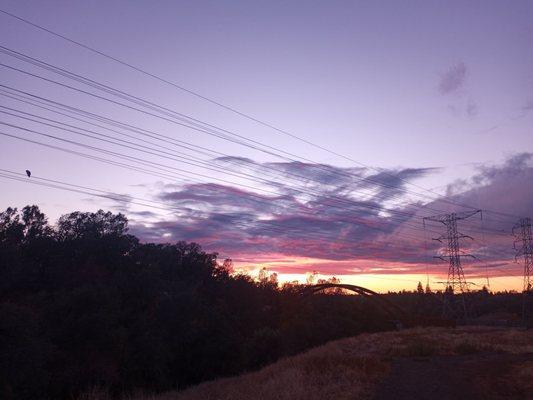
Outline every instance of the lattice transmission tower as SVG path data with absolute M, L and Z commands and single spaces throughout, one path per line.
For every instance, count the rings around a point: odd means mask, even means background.
M 466 212 L 445 214 L 427 217 L 423 217 L 424 228 L 427 221 L 441 222 L 446 228 L 446 233 L 436 238 L 431 238 L 446 245 L 439 255 L 433 257 L 448 262 L 448 277 L 446 283 L 445 295 L 443 299 L 443 314 L 455 314 L 454 298 L 453 294 L 458 293 L 463 294 L 468 291 L 468 284 L 465 279 L 461 261 L 462 257 L 467 257 L 476 258 L 472 255 L 464 252 L 460 249 L 460 239 L 467 238 L 474 240 L 471 236 L 460 233 L 457 227 L 457 222 L 471 217 L 478 213 L 482 214 L 480 210 Z M 461 296 L 461 300 L 464 318 L 467 319 L 467 309 L 465 300 L 465 296 Z
M 533 280 L 531 274 L 533 271 L 533 239 L 531 223 L 531 218 L 521 218 L 513 228 L 512 232 L 516 239 L 514 243 L 514 247 L 517 252 L 515 258 L 516 262 L 521 257 L 523 257 L 524 266 L 523 287 L 523 292 L 531 292 Z
M 533 279 L 532 279 L 531 275 L 533 268 L 533 243 L 531 222 L 531 218 L 521 218 L 513 228 L 512 232 L 516 239 L 514 243 L 514 247 L 517 252 L 515 258 L 517 262 L 519 258 L 523 257 L 524 268 L 523 279 L 523 296 L 522 315 L 523 323 L 526 327 L 530 326 L 531 320 L 530 322 L 531 296 Z
M 460 239 L 465 238 L 473 239 L 471 236 L 460 233 L 457 228 L 457 222 L 468 218 L 476 214 L 481 213 L 481 210 L 459 213 L 453 213 L 427 217 L 423 217 L 424 225 L 426 221 L 432 221 L 439 222 L 445 225 L 446 229 L 446 233 L 437 238 L 432 239 L 447 245 L 440 255 L 434 256 L 435 257 L 449 262 L 448 273 L 448 277 L 445 288 L 453 293 L 460 292 L 462 293 L 468 290 L 467 283 L 465 279 L 461 261 L 461 257 L 468 257 L 475 258 L 475 256 L 463 252 L 460 248 Z

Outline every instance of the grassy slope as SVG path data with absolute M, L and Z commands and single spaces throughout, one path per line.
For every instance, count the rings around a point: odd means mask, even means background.
M 181 392 L 171 392 L 154 397 L 135 397 L 135 400 L 239 400 L 243 399 L 264 400 L 304 399 L 308 400 L 329 399 L 371 399 L 379 380 L 386 376 L 390 369 L 391 361 L 398 357 L 426 357 L 436 355 L 475 354 L 479 352 L 497 352 L 520 353 L 533 352 L 533 332 L 522 331 L 514 329 L 502 329 L 469 327 L 453 329 L 445 328 L 420 328 L 401 331 L 362 335 L 332 342 L 299 355 L 281 360 L 258 371 L 231 378 L 226 378 L 204 383 Z M 533 378 L 533 365 L 523 365 L 520 371 L 512 376 L 516 385 L 531 385 Z M 96 400 L 98 396 L 91 396 L 90 399 Z

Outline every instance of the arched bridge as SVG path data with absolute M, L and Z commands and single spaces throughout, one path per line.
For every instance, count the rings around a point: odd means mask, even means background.
M 301 291 L 302 295 L 310 295 L 331 288 L 338 288 L 356 293 L 372 301 L 382 310 L 388 314 L 392 321 L 396 323 L 398 327 L 429 326 L 441 326 L 450 327 L 455 326 L 455 321 L 446 318 L 430 317 L 414 317 L 407 314 L 402 308 L 388 300 L 386 297 L 372 290 L 356 285 L 336 283 L 324 283 L 304 287 Z
M 401 322 L 405 321 L 407 316 L 404 310 L 387 299 L 382 295 L 369 289 L 360 286 L 348 284 L 326 283 L 303 287 L 302 292 L 303 295 L 310 295 L 325 290 L 333 288 L 338 288 L 356 293 L 373 301 L 380 309 L 384 311 L 394 320 Z

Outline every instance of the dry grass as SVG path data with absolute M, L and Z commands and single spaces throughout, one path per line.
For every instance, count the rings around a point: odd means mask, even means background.
M 511 379 L 514 386 L 518 386 L 523 388 L 529 393 L 533 393 L 533 362 L 529 361 L 517 366 L 511 371 L 506 375 Z
M 283 360 L 260 371 L 235 378 L 224 379 L 204 384 L 181 393 L 164 396 L 160 400 L 181 399 L 186 400 L 201 399 L 205 400 L 246 399 L 254 398 L 258 400 L 277 399 L 304 399 L 315 400 L 333 398 L 337 399 L 360 398 L 368 398 L 371 392 L 373 382 L 386 373 L 388 369 L 388 364 L 373 356 L 352 354 L 348 356 L 340 346 L 329 345 L 298 356 Z
M 171 392 L 156 396 L 134 396 L 131 400 L 242 400 L 246 399 L 267 400 L 304 399 L 308 400 L 339 399 L 368 399 L 372 397 L 375 386 L 389 371 L 391 361 L 398 357 L 427 357 L 435 355 L 461 355 L 482 352 L 528 353 L 533 351 L 533 333 L 514 329 L 502 329 L 475 327 L 466 328 L 418 328 L 402 331 L 360 335 L 356 337 L 335 341 L 296 356 L 283 359 L 259 371 L 231 378 L 226 378 L 204 383 L 181 392 Z M 519 374 L 515 374 L 517 383 L 531 385 L 533 374 L 533 365 L 528 364 L 526 368 L 521 368 Z M 96 393 L 81 400 L 107 400 Z

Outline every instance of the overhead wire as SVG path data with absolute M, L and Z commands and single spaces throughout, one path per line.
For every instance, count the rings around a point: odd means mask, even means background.
M 498 213 L 500 212 L 489 211 L 492 213 L 500 215 L 510 215 L 512 214 Z
M 3 85 L 1 85 L 8 88 L 12 90 L 16 90 L 16 89 L 8 87 L 9 86 Z M 30 73 L 26 71 L 25 73 L 27 73 L 31 75 L 32 76 L 37 76 L 34 74 Z M 15 70 L 20 71 L 22 70 L 20 70 L 15 68 Z M 82 93 L 90 93 L 88 92 L 82 91 L 84 92 Z M 44 79 L 48 81 L 47 77 L 46 79 L 45 77 Z M 73 88 L 71 87 L 67 85 L 69 88 Z M 387 211 L 390 212 L 389 208 Z M 1 65 L 6 65 L 4 64 L 0 64 Z M 110 100 L 113 102 L 115 101 Z M 101 97 L 99 96 L 98 96 L 99 98 Z M 55 82 L 54 80 L 53 82 Z M 27 93 L 26 91 L 25 93 Z M 365 179 L 364 177 L 363 179 Z M 241 174 L 242 176 L 242 173 Z M 416 207 L 416 204 L 415 205 Z
M 69 187 L 74 188 L 74 192 L 88 195 L 92 195 L 92 192 L 99 192 L 98 197 L 104 197 L 119 202 L 124 202 L 130 204 L 134 204 L 161 210 L 180 211 L 179 207 L 166 205 L 164 202 L 151 200 L 128 195 L 114 193 L 86 186 L 73 184 L 61 181 L 43 178 L 33 175 L 31 180 L 27 178 L 25 174 L 19 173 L 4 169 L 0 169 L 0 176 L 18 181 L 23 183 L 36 184 L 57 189 L 70 190 Z M 356 242 L 344 239 L 335 240 L 342 243 L 363 245 L 362 249 L 375 249 L 380 247 L 374 242 L 366 242 L 358 241 Z M 292 229 L 286 226 L 281 230 L 275 230 L 271 228 L 260 227 L 262 231 L 268 231 L 276 233 L 282 232 L 285 233 L 287 229 Z M 310 236 L 312 238 L 325 239 L 318 235 L 309 234 L 306 230 L 306 235 L 301 240 L 308 240 Z M 239 224 L 236 228 L 245 228 L 251 226 L 244 224 Z M 390 246 L 388 243 L 386 247 L 394 248 L 398 246 Z M 45 182 L 35 182 L 36 179 Z M 153 207 L 151 203 L 156 203 L 157 205 Z
M 85 84 L 134 103 L 148 108 L 154 111 L 161 112 L 165 115 L 174 117 L 178 116 L 181 121 L 187 121 L 192 120 L 197 128 L 204 127 L 200 124 L 204 124 L 211 128 L 220 130 L 227 134 L 237 137 L 268 148 L 267 154 L 272 154 L 269 150 L 276 150 L 290 156 L 299 158 L 305 161 L 321 165 L 313 161 L 259 142 L 227 130 L 191 117 L 130 94 L 124 92 L 61 68 L 13 50 L 0 45 L 0 51 L 31 64 L 45 69 L 76 81 Z M 78 88 L 63 84 L 59 82 L 10 66 L 4 64 L 0 64 L 7 68 L 10 68 L 22 73 L 25 73 L 44 80 L 48 82 L 53 83 L 93 96 L 127 107 L 129 106 Z M 375 180 L 367 178 L 362 178 L 371 182 L 378 184 Z M 402 180 L 401 177 L 396 176 L 395 178 Z M 278 157 L 287 158 L 278 154 Z M 233 141 L 226 137 L 225 140 Z M 258 149 L 254 145 L 252 148 Z M 206 133 L 203 129 L 199 130 Z M 239 143 L 247 146 L 247 144 Z M 419 192 L 415 194 L 421 195 Z
M 120 153 L 81 143 L 68 139 L 63 138 L 26 128 L 7 123 L 0 121 L 1 124 L 45 137 L 55 139 L 64 142 L 109 155 L 117 156 L 131 160 L 137 161 L 141 161 L 145 164 L 155 165 L 157 167 L 163 166 L 172 170 L 176 170 L 206 178 L 218 180 L 230 184 L 234 184 L 233 182 L 222 179 L 177 168 L 131 156 L 127 156 Z M 352 217 L 350 218 L 337 218 L 335 221 L 364 226 L 366 228 L 380 231 L 384 233 L 391 233 L 378 225 L 374 225 L 375 221 L 370 221 L 359 218 Z M 419 238 L 415 236 L 402 233 L 397 233 L 396 236 L 407 237 L 415 240 L 419 240 Z M 238 185 L 243 186 L 253 190 L 266 190 L 248 185 L 240 184 Z M 299 211 L 317 216 L 315 212 L 310 212 L 304 208 Z M 11 135 L 6 135 L 5 133 L 1 133 L 2 135 L 7 136 L 18 137 Z
M 30 129 L 0 121 L 0 125 L 1 124 L 14 128 L 41 135 L 58 140 L 63 140 L 57 136 L 46 134 Z M 258 190 L 272 194 L 278 194 L 275 192 L 270 190 L 258 188 L 257 187 L 243 184 L 236 184 L 232 181 L 222 180 L 218 178 L 213 178 L 219 180 L 220 180 L 226 183 L 243 186 L 252 189 Z M 362 203 L 357 203 L 353 202 L 352 205 L 354 204 L 361 207 L 380 208 L 370 205 Z M 82 135 L 87 137 L 87 135 L 68 129 L 59 127 L 59 129 L 64 129 L 70 132 L 77 133 Z M 178 169 L 179 171 L 188 173 L 196 175 L 197 173 L 182 169 Z M 108 140 L 100 138 L 95 138 L 109 143 L 118 144 Z M 139 149 L 126 145 L 123 145 L 119 143 L 118 145 L 124 146 L 135 150 L 139 150 Z M 174 158 L 162 155 L 158 155 L 161 157 L 170 159 L 174 159 Z M 153 155 L 155 153 L 141 149 L 140 151 L 146 152 Z M 333 207 L 337 207 L 339 204 L 328 204 L 328 206 Z M 189 162 L 180 160 L 176 160 L 188 164 L 192 164 Z M 73 144 L 75 141 L 67 140 L 69 143 Z M 198 174 L 199 176 L 206 177 L 206 175 L 202 174 Z M 419 227 L 413 226 L 416 230 Z M 91 146 L 93 150 L 97 148 Z M 359 219 L 359 221 L 364 221 L 364 219 Z M 214 168 L 210 170 L 216 171 Z M 298 191 L 296 188 L 292 190 Z M 5 112 L 0 110 L 0 112 L 6 113 Z M 7 113 L 11 116 L 13 114 Z
M 200 94 L 150 72 L 97 49 L 70 38 L 38 24 L 4 10 L 0 10 L 0 12 L 17 20 L 41 30 L 94 53 L 111 60 L 138 72 L 183 91 L 208 102 L 269 128 L 277 132 L 288 136 L 332 154 L 368 168 L 372 168 L 383 173 L 383 169 L 378 169 L 364 164 L 358 161 L 317 144 L 292 133 L 261 120 L 227 105 Z M 441 197 L 441 201 L 467 208 L 480 208 L 467 205 L 463 205 L 442 198 L 442 195 L 409 181 L 400 178 L 405 183 L 419 188 L 427 192 L 433 193 Z M 489 210 L 495 214 L 505 216 L 519 217 L 512 214 Z

